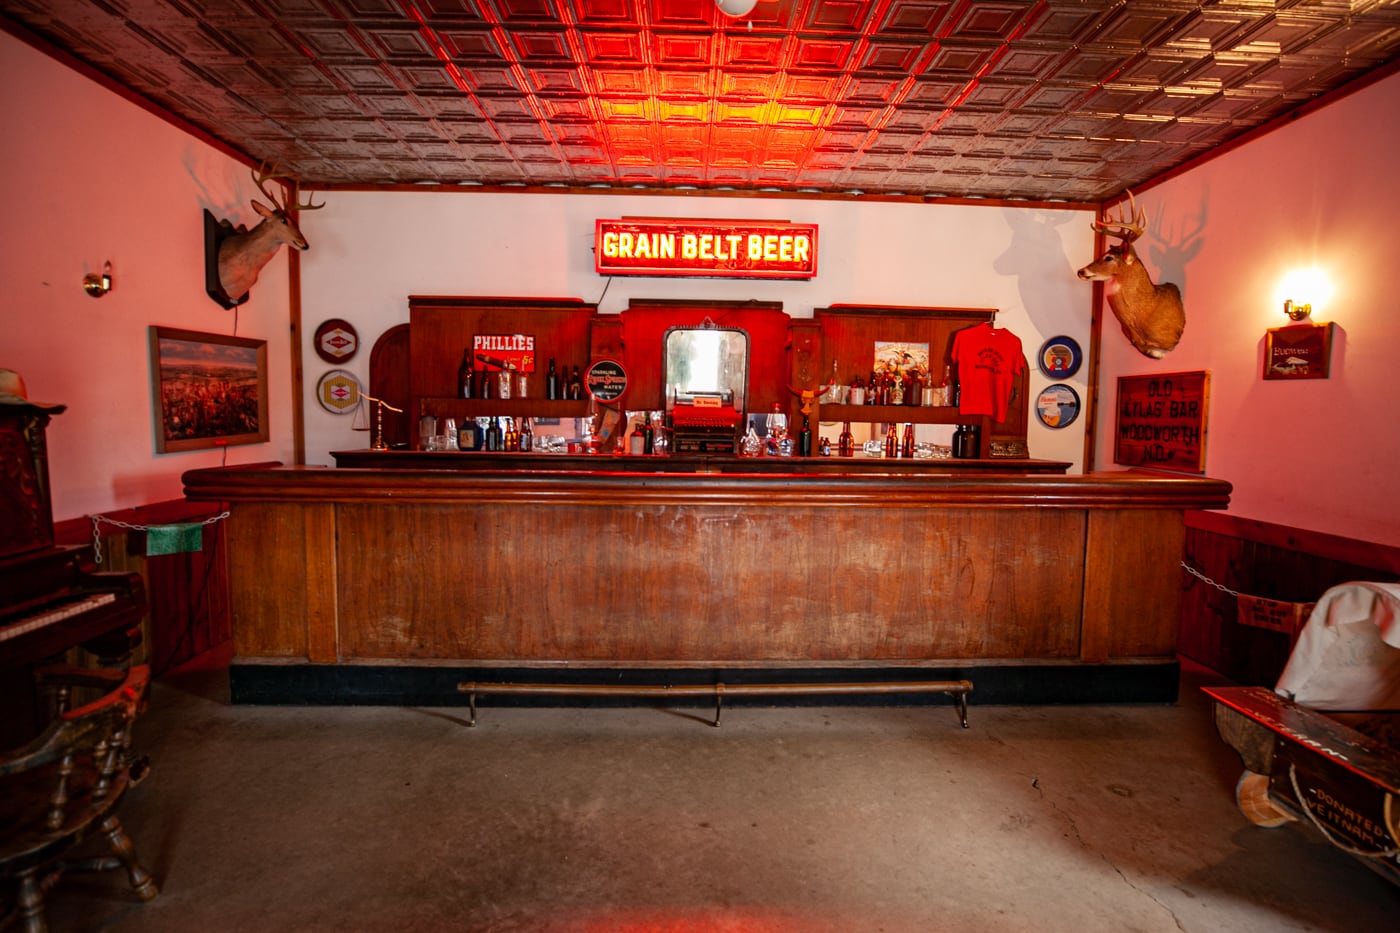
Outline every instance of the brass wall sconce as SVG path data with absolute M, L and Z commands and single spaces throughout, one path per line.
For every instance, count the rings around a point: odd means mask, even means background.
M 87 273 L 83 279 L 83 288 L 90 297 L 100 298 L 112 289 L 112 273 L 111 264 L 108 260 L 103 266 L 102 274 L 94 273 Z
M 1302 322 L 1310 319 L 1311 311 L 1311 303 L 1296 304 L 1291 300 L 1285 300 L 1284 305 L 1284 312 L 1293 322 Z

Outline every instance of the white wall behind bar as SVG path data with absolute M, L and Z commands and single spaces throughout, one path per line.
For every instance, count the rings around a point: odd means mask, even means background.
M 347 368 L 367 384 L 370 347 L 387 328 L 408 320 L 408 294 L 564 297 L 599 303 L 601 313 L 620 313 L 634 297 L 779 301 L 792 317 L 811 317 L 814 308 L 840 303 L 997 308 L 999 323 L 1019 336 L 1032 371 L 1032 394 L 1050 383 L 1033 363 L 1040 345 L 1050 336 L 1069 335 L 1088 348 L 1091 288 L 1073 275 L 1093 251 L 1092 214 L 1084 210 L 712 197 L 401 192 L 368 193 L 326 192 L 327 208 L 303 216 L 302 227 L 313 247 L 302 258 L 308 462 L 331 464 L 330 451 L 367 447 L 366 433 L 351 430 L 352 417 L 327 413 L 315 401 L 316 382 L 329 368 Z M 818 275 L 810 281 L 785 282 L 704 278 L 599 277 L 592 252 L 595 220 L 628 216 L 791 220 L 819 226 Z M 309 339 L 319 323 L 334 316 L 351 322 L 365 349 L 345 366 L 324 365 L 313 353 Z M 1082 468 L 1084 419 L 1057 431 L 1033 422 L 1028 443 L 1032 457 L 1068 461 Z M 1086 367 L 1069 381 L 1084 395 Z
M 1160 362 L 1133 351 L 1110 318 L 1103 329 L 1101 383 L 1105 409 L 1098 423 L 1097 460 L 1105 468 L 1113 468 L 1113 400 L 1119 375 L 1205 370 L 1210 372 L 1210 408 L 1206 454 L 1207 473 L 1233 482 L 1232 515 L 1400 547 L 1400 407 L 1397 403 L 1397 362 L 1400 358 L 1400 310 L 1396 297 L 1396 265 L 1400 255 L 1400 171 L 1400 75 L 1392 75 L 1147 191 L 1137 200 L 1148 212 L 1152 231 L 1144 241 L 1150 269 L 1165 268 L 1150 259 L 1153 247 L 1174 242 L 1191 258 L 1164 277 L 1183 285 L 1188 324 L 1179 347 Z M 1327 307 L 1314 307 L 1314 320 L 1336 322 L 1331 375 L 1327 380 L 1265 381 L 1262 377 L 1265 330 L 1290 324 L 1282 310 L 1284 277 L 1297 268 L 1314 266 L 1326 273 L 1334 290 Z
M 223 449 L 156 455 L 148 351 L 148 325 L 229 335 L 267 339 L 269 352 L 270 443 L 226 448 L 228 464 L 293 459 L 287 261 L 282 253 L 271 262 L 237 314 L 219 307 L 205 294 L 202 209 L 248 224 L 257 219 L 247 203 L 257 191 L 244 167 L 204 143 L 5 33 L 0 32 L 0 125 L 6 129 L 0 159 L 6 220 L 0 259 L 0 366 L 20 372 L 32 400 L 68 405 L 50 424 L 47 435 L 55 521 L 182 497 L 182 472 L 226 462 Z M 106 260 L 113 264 L 114 289 L 96 300 L 82 289 L 83 274 L 100 270 Z

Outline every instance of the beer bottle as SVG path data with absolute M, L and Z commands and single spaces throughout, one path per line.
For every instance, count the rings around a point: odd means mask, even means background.
M 520 452 L 531 452 L 533 449 L 533 431 L 530 418 L 526 417 L 521 419 L 521 424 L 518 444 Z
M 899 454 L 899 440 L 896 423 L 890 422 L 888 425 L 886 435 L 884 441 L 884 454 L 886 458 L 897 458 Z
M 502 432 L 498 418 L 492 418 L 486 431 L 486 451 L 495 452 L 502 450 L 503 442 Z
M 901 453 L 901 457 L 906 458 L 910 458 L 914 457 L 915 443 L 914 427 L 912 423 L 906 423 L 902 442 Z
M 462 359 L 458 373 L 458 394 L 460 398 L 469 399 L 473 397 L 473 380 L 474 376 L 471 361 L 471 353 L 470 349 L 464 349 Z
M 850 422 L 843 422 L 843 427 L 838 439 L 838 454 L 842 457 L 850 457 L 854 456 L 854 445 L 853 436 Z
M 520 435 L 514 418 L 508 417 L 504 437 L 504 449 L 512 453 L 520 450 Z

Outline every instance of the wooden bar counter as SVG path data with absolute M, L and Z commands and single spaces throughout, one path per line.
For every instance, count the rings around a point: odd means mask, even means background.
M 974 702 L 1172 701 L 1176 696 L 1176 647 L 1185 510 L 1226 508 L 1231 486 L 1220 480 L 1121 472 L 1089 475 L 909 473 L 629 473 L 607 469 L 518 471 L 288 467 L 267 465 L 194 470 L 183 476 L 188 499 L 229 503 L 227 536 L 236 659 L 231 674 L 235 702 L 454 703 L 460 679 L 671 678 L 677 682 L 758 676 L 966 676 L 975 680 Z

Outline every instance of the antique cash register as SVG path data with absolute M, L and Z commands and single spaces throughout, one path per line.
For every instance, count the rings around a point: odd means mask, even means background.
M 663 342 L 663 369 L 666 392 L 666 409 L 673 428 L 673 450 L 678 453 L 733 453 L 740 438 L 741 428 L 745 421 L 748 375 L 749 342 L 747 333 L 740 329 L 720 327 L 707 323 L 697 327 L 674 327 L 667 330 Z

